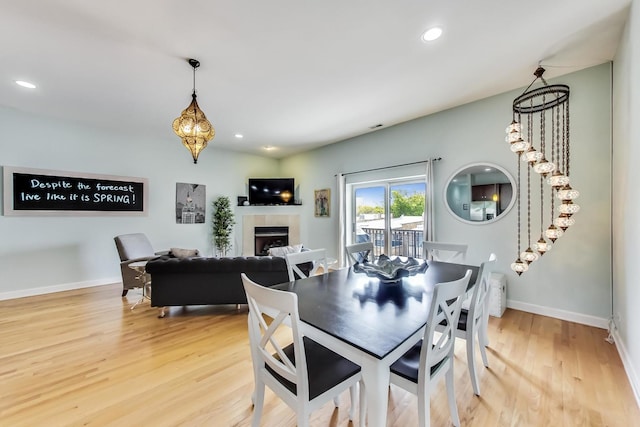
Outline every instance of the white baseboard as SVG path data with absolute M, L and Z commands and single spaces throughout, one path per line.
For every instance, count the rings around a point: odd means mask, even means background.
M 507 307 L 522 311 L 546 316 L 573 322 L 608 330 L 608 319 L 557 309 L 531 304 L 519 302 L 520 301 L 507 300 Z
M 640 408 L 640 383 L 639 378 L 633 367 L 629 355 L 623 342 L 616 329 L 612 333 L 616 347 L 620 356 L 631 386 L 635 396 L 638 407 Z
M 57 285 L 19 290 L 0 293 L 0 301 L 39 295 L 78 289 L 100 286 L 120 282 L 123 280 L 119 277 L 115 277 L 111 278 L 107 278 L 89 281 L 69 283 Z

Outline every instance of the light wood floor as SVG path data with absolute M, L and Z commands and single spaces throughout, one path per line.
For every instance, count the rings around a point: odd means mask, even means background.
M 246 329 L 246 305 L 236 312 L 235 306 L 174 308 L 164 320 L 156 318 L 157 311 L 146 303 L 132 311 L 128 307 L 139 298 L 139 293 L 131 290 L 127 299 L 121 297 L 118 284 L 0 302 L 0 426 L 249 426 L 252 414 L 250 399 L 253 381 Z M 503 318 L 490 318 L 490 369 L 480 368 L 482 398 L 473 395 L 468 374 L 463 340 L 457 343 L 455 365 L 457 402 L 463 426 L 639 426 L 640 414 L 615 347 L 604 341 L 607 331 L 508 309 Z M 417 424 L 416 398 L 392 386 L 389 396 L 388 426 L 404 427 Z M 336 411 L 330 403 L 313 414 L 311 425 L 316 426 L 348 426 L 349 394 L 345 392 Z M 268 390 L 262 426 L 278 427 L 295 425 L 293 412 Z M 432 400 L 432 426 L 450 426 L 443 383 Z

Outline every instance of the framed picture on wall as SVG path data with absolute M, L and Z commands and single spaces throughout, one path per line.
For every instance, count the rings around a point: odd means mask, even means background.
M 330 189 L 321 189 L 314 191 L 314 198 L 315 204 L 314 211 L 316 217 L 330 217 Z
M 206 187 L 205 185 L 185 183 L 176 183 L 176 205 L 175 209 L 176 215 L 176 223 L 181 224 L 196 224 L 205 222 L 205 213 Z

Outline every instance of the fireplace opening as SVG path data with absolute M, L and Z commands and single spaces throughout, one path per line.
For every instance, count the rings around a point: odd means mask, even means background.
M 255 247 L 255 256 L 264 256 L 268 255 L 268 250 L 273 247 L 289 246 L 289 227 L 285 226 L 275 226 L 271 227 L 254 227 Z

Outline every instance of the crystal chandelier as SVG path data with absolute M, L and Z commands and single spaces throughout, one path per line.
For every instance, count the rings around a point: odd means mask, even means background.
M 206 117 L 204 113 L 199 107 L 196 100 L 195 77 L 195 71 L 200 65 L 199 61 L 192 59 L 188 59 L 189 64 L 193 67 L 193 86 L 192 101 L 188 107 L 182 111 L 181 115 L 173 121 L 173 130 L 182 140 L 183 145 L 191 152 L 193 158 L 194 164 L 197 164 L 197 160 L 200 153 L 207 145 L 207 144 L 215 135 L 215 131 L 213 127 Z
M 564 234 L 567 229 L 575 223 L 573 216 L 581 208 L 573 201 L 579 196 L 579 192 L 570 186 L 569 100 L 570 88 L 566 85 L 549 85 L 542 76 L 545 71 L 541 66 L 534 71 L 535 80 L 513 102 L 513 120 L 505 131 L 507 135 L 505 139 L 509 144 L 511 151 L 518 156 L 518 184 L 516 192 L 518 206 L 517 213 L 517 245 L 518 257 L 511 267 L 519 276 L 528 270 L 529 265 L 551 249 L 553 243 Z M 540 200 L 540 237 L 532 247 L 531 243 L 532 189 L 539 192 Z M 521 251 L 521 225 L 523 214 L 521 207 L 522 192 L 526 189 L 527 250 Z M 550 225 L 544 228 L 544 200 L 550 200 Z M 539 175 L 539 190 L 531 184 L 531 170 Z M 526 183 L 522 183 L 521 165 L 526 165 Z M 542 81 L 542 86 L 531 89 L 537 80 Z M 556 199 L 559 200 L 556 217 L 555 207 Z M 546 195 L 545 183 L 550 187 Z

